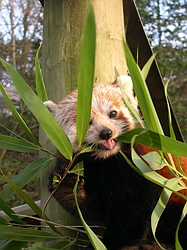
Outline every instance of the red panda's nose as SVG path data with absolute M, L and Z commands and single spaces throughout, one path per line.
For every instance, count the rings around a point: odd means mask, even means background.
M 105 139 L 106 140 L 112 137 L 112 130 L 107 128 L 103 129 L 100 133 L 99 136 L 101 139 Z

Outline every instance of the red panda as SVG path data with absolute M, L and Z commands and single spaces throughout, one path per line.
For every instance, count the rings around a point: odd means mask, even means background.
M 131 161 L 130 145 L 120 142 L 116 139 L 121 133 L 135 128 L 138 124 L 125 104 L 121 92 L 122 91 L 135 110 L 138 112 L 138 105 L 133 93 L 132 82 L 130 76 L 120 76 L 115 82 L 108 84 L 95 84 L 93 90 L 90 124 L 85 138 L 84 143 L 94 147 L 94 151 L 86 154 L 80 155 L 76 161 L 84 161 L 84 176 L 79 177 L 79 183 L 77 191 L 77 196 L 80 209 L 86 222 L 93 221 L 106 228 L 102 241 L 108 250 L 129 249 L 160 249 L 154 241 L 151 235 L 150 224 L 150 217 L 161 191 L 160 187 L 144 178 L 131 168 L 119 151 L 120 149 Z M 78 149 L 76 134 L 76 113 L 77 89 L 59 102 L 48 101 L 44 103 L 51 112 L 62 127 L 72 143 L 74 154 Z M 175 232 L 185 200 L 176 195 L 172 195 L 167 207 L 161 217 L 156 233 L 158 240 L 166 246 L 166 249 L 174 249 Z M 76 217 L 77 213 L 73 192 L 73 188 L 78 175 L 69 172 L 66 176 L 54 194 L 57 201 L 72 215 Z M 54 191 L 53 179 L 54 175 L 58 177 L 63 176 L 69 162 L 60 154 L 56 166 L 49 178 L 49 183 L 48 187 L 49 191 Z M 181 224 L 179 232 L 179 239 L 183 249 L 187 249 L 187 218 L 185 218 Z M 134 145 L 138 154 L 143 155 L 153 149 L 143 145 Z M 170 178 L 170 172 L 164 168 L 160 173 Z

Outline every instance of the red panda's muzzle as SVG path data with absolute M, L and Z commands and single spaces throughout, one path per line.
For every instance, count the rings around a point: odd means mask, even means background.
M 99 148 L 103 150 L 111 150 L 115 147 L 116 143 L 114 139 L 111 138 L 113 134 L 112 130 L 108 128 L 104 128 L 100 133 L 99 136 L 102 140 L 106 140 L 105 141 L 99 144 Z
M 116 141 L 112 139 L 109 139 L 104 142 L 100 144 L 99 143 L 99 148 L 103 150 L 111 150 L 115 147 L 116 143 Z

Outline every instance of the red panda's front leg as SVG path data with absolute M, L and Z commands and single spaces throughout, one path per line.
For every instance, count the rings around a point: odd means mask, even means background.
M 59 186 L 58 187 L 53 184 L 53 178 L 56 176 L 59 181 L 60 181 L 63 175 L 61 175 L 62 173 L 57 170 L 53 170 L 49 179 L 49 183 L 48 188 L 51 193 L 56 187 L 56 190 L 54 194 L 53 195 L 54 197 L 63 208 L 69 213 L 73 215 L 76 215 L 77 213 L 76 209 L 75 198 L 73 193 L 73 189 L 75 184 L 77 180 L 77 175 L 69 173 L 66 176 L 61 182 Z M 80 197 L 82 197 L 83 200 L 84 199 L 85 193 L 83 186 L 84 184 L 84 180 L 80 179 L 79 182 L 78 189 L 77 187 L 78 192 L 78 196 L 79 201 L 81 198 L 79 198 Z
M 95 200 L 94 195 L 86 192 L 85 183 L 86 179 L 82 176 L 78 176 L 77 174 L 69 173 L 68 173 L 62 181 L 61 180 L 67 167 L 67 163 L 63 163 L 61 160 L 57 163 L 56 167 L 51 173 L 48 184 L 48 190 L 52 193 L 56 187 L 56 190 L 53 195 L 53 196 L 64 209 L 73 216 L 78 217 L 78 214 L 76 206 L 75 199 L 73 192 L 73 189 L 78 178 L 77 196 L 78 202 L 79 206 L 84 218 L 87 220 L 91 219 L 92 221 L 93 217 L 97 217 L 99 212 L 95 203 Z M 59 180 L 62 182 L 58 185 Z M 54 180 L 56 180 L 56 184 L 55 185 Z

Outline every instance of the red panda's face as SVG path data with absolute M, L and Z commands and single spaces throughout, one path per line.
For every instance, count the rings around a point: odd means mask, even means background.
M 134 98 L 132 90 L 132 84 L 129 76 L 122 76 L 117 79 L 117 82 L 110 84 L 95 84 L 94 86 L 92 98 L 92 106 L 90 122 L 86 136 L 84 142 L 84 144 L 92 145 L 95 149 L 93 153 L 96 157 L 105 159 L 113 155 L 117 154 L 121 147 L 121 144 L 115 139 L 123 132 L 134 128 L 135 123 L 133 118 L 130 112 L 126 106 L 122 97 L 121 90 L 119 86 L 120 83 L 123 92 L 131 103 L 134 108 L 137 109 L 137 104 Z M 55 103 L 51 101 L 45 102 L 45 104 L 54 115 L 56 119 L 62 127 L 65 132 L 69 138 L 72 144 L 74 152 L 78 151 L 78 147 L 76 135 L 76 109 L 77 91 L 74 91 L 66 97 L 61 102 Z

